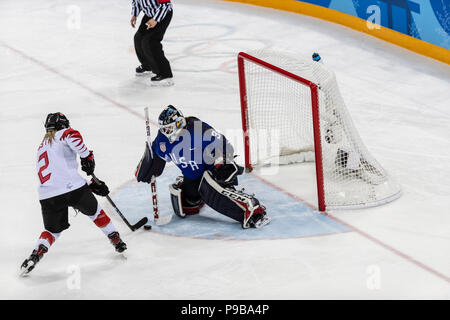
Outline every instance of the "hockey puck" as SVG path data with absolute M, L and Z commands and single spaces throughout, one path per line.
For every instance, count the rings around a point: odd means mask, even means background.
M 147 230 L 151 230 L 152 228 L 152 226 L 150 225 L 144 225 L 144 229 Z

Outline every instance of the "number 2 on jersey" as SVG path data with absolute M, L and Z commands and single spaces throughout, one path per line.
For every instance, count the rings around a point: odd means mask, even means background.
M 48 175 L 43 176 L 43 172 L 49 165 L 49 163 L 47 151 L 46 151 L 40 155 L 39 158 L 39 163 L 43 158 L 44 160 L 44 164 L 39 168 L 38 172 L 38 176 L 40 180 L 41 184 L 43 184 L 50 179 L 51 173 L 46 174 Z

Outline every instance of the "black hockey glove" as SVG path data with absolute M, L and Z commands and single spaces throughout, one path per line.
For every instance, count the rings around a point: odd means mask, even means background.
M 94 158 L 93 151 L 90 151 L 88 156 L 84 158 L 81 158 L 81 167 L 82 171 L 86 172 L 87 175 L 92 175 L 92 174 L 94 171 L 95 167 L 95 163 Z
M 238 165 L 233 161 L 228 163 L 224 163 L 222 159 L 218 159 L 215 164 L 213 169 L 211 171 L 213 177 L 219 184 L 224 185 L 237 185 L 237 176 L 243 174 L 244 168 Z
M 109 189 L 105 183 L 99 179 L 98 182 L 95 182 L 94 179 L 91 179 L 91 184 L 89 184 L 89 188 L 90 188 L 92 192 L 100 196 L 107 196 L 109 193 Z

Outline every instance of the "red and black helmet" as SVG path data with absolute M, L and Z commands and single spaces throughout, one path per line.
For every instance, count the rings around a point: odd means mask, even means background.
M 44 126 L 47 131 L 50 130 L 60 130 L 64 128 L 68 128 L 70 127 L 70 123 L 66 116 L 62 113 L 58 112 L 54 113 L 52 113 L 48 114 L 45 122 Z

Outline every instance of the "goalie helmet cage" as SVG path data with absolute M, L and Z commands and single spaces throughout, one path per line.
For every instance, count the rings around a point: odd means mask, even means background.
M 245 166 L 248 173 L 255 167 L 315 161 L 318 203 L 319 210 L 348 209 L 377 206 L 392 201 L 401 195 L 401 188 L 371 155 L 363 144 L 341 97 L 333 71 L 321 63 L 303 59 L 293 54 L 268 50 L 262 50 L 254 52 L 238 54 L 238 65 L 242 123 L 244 138 Z

